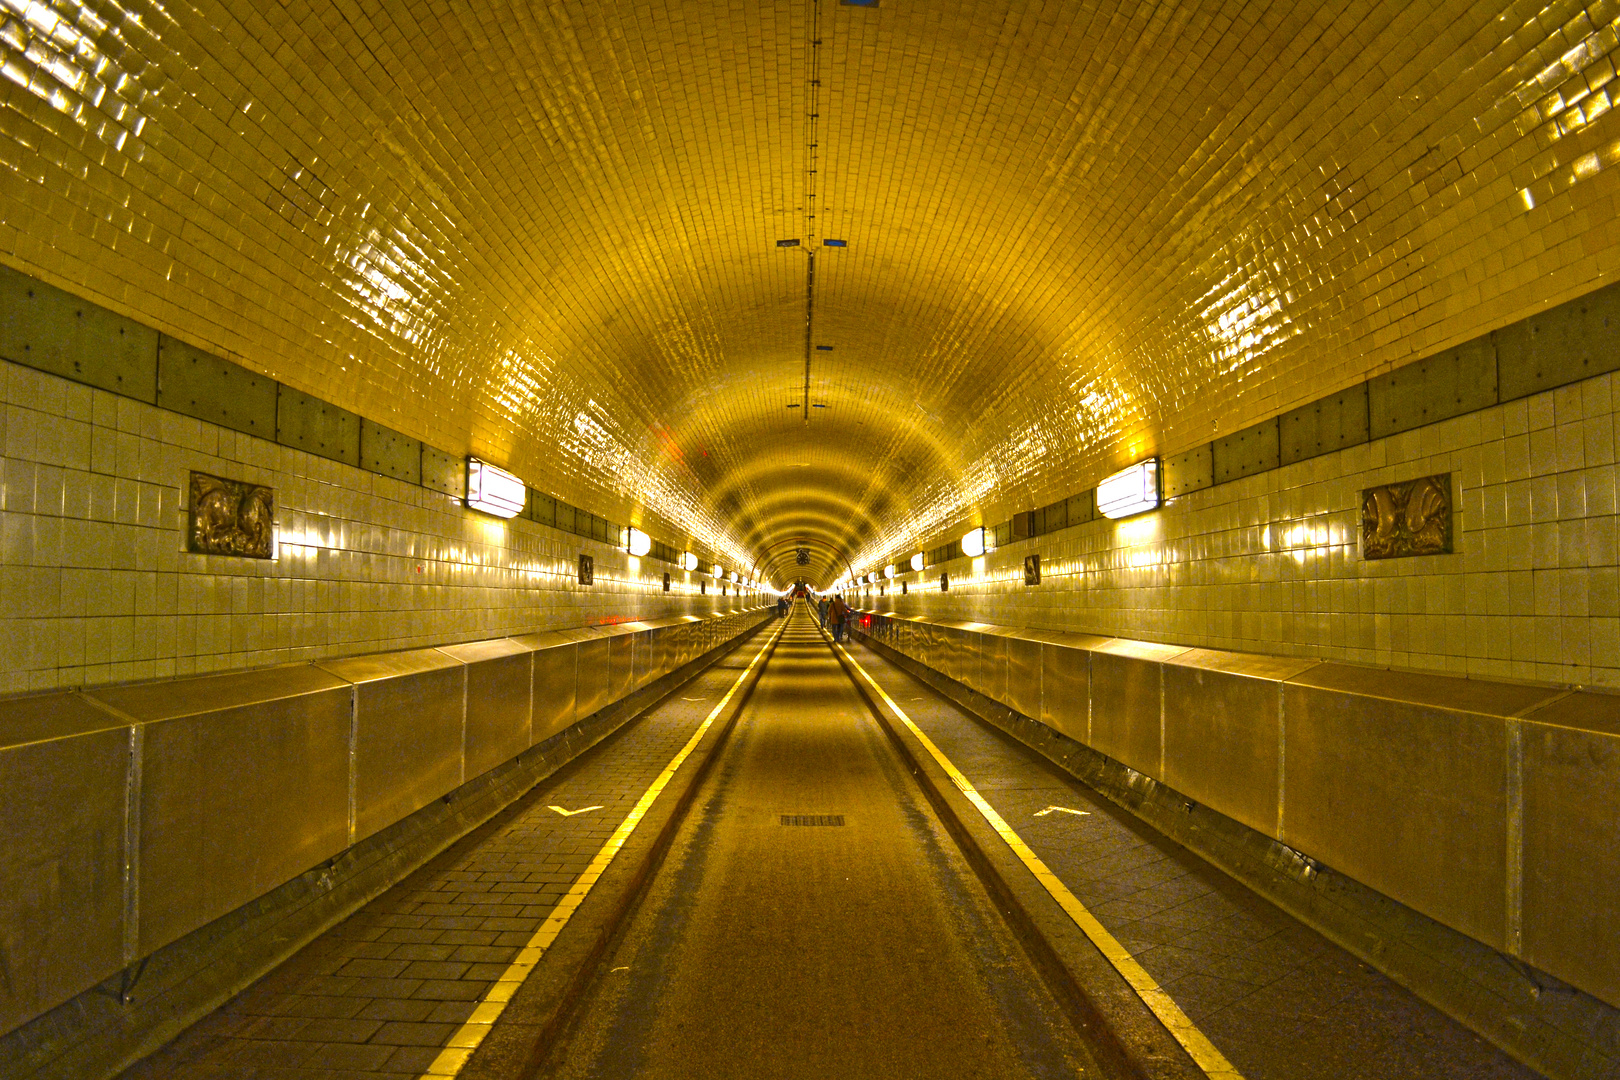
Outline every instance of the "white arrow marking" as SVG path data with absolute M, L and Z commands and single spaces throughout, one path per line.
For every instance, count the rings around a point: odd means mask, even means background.
M 1049 805 L 1042 810 L 1035 813 L 1034 816 L 1041 817 L 1046 816 L 1055 811 L 1080 816 L 1089 816 L 1091 812 L 1079 810 L 1053 805 Z
M 598 809 L 604 808 L 599 805 L 593 806 L 571 811 L 555 805 L 550 805 L 548 808 L 565 817 L 572 816 Z

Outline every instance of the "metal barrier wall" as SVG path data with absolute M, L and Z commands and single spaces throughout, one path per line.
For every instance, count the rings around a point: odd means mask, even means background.
M 1468 936 L 1563 980 L 1614 1006 L 1620 1003 L 1620 808 L 1620 695 L 1361 667 L 1330 662 L 1170 646 L 1137 641 L 870 612 L 854 629 L 933 670 Z
M 11 1031 L 180 938 L 255 899 L 651 682 L 760 624 L 770 608 L 545 633 L 176 680 L 0 700 L 0 1035 Z

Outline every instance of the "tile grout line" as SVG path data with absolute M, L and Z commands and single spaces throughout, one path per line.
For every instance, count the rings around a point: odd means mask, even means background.
M 1236 1069 L 1115 937 L 1103 926 L 975 788 L 969 780 L 928 737 L 847 649 L 835 645 L 944 771 L 1053 898 L 1114 967 L 1206 1075 L 1215 1080 L 1244 1080 Z
M 584 901 L 669 781 L 692 752 L 782 631 L 781 626 L 761 648 L 679 752 L 669 762 L 558 903 L 550 915 L 491 986 L 468 1019 L 456 1029 L 436 1059 L 420 1074 L 418 1080 L 457 1076 L 475 1050 L 487 1036 L 518 989 Z

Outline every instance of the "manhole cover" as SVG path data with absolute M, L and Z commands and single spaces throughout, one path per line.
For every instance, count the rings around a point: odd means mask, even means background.
M 842 826 L 845 824 L 843 815 L 789 815 L 785 814 L 780 816 L 780 824 L 784 826 Z

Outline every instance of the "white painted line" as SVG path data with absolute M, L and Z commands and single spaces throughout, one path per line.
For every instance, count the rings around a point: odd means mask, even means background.
M 833 645 L 862 676 L 975 807 L 1078 926 L 1111 963 L 1200 1068 L 1211 1080 L 1242 1080 L 1241 1075 L 1118 940 L 1113 937 L 980 794 L 968 780 L 845 648 Z
M 549 809 L 565 817 L 569 817 L 595 810 L 604 809 L 600 804 L 571 811 L 556 805 L 547 805 Z
M 1034 813 L 1034 817 L 1044 817 L 1054 812 L 1059 812 L 1072 815 L 1081 816 L 1090 816 L 1091 812 L 1053 805 L 1049 805 L 1043 809 Z
M 687 742 L 662 771 L 547 918 L 487 992 L 470 1017 L 453 1034 L 440 1054 L 417 1079 L 456 1077 L 500 1017 L 506 1005 L 591 891 L 667 784 L 696 747 L 781 632 L 780 627 L 762 647 Z

